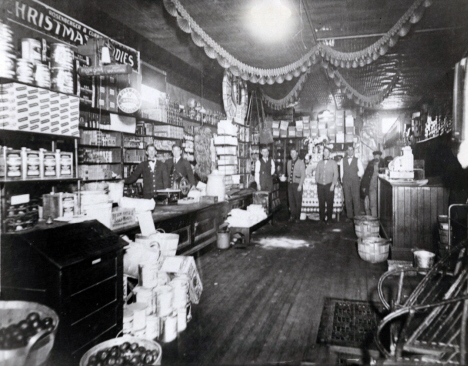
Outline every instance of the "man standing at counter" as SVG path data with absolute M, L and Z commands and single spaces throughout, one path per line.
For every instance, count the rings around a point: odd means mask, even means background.
M 157 190 L 169 188 L 169 178 L 166 167 L 164 163 L 156 160 L 157 151 L 153 144 L 146 147 L 146 154 L 149 160 L 140 163 L 132 174 L 125 180 L 125 184 L 134 184 L 143 174 L 143 197 L 146 199 L 151 199 L 156 197 Z
M 381 151 L 374 151 L 373 153 L 374 159 L 369 162 L 364 173 L 361 183 L 361 195 L 365 200 L 366 204 L 365 209 L 367 215 L 378 216 L 377 207 L 377 200 L 378 180 L 379 168 L 381 167 L 382 163 L 381 159 L 382 153 Z
M 298 158 L 298 153 L 296 149 L 292 149 L 290 154 L 292 159 L 287 162 L 288 182 L 288 196 L 290 212 L 291 216 L 289 220 L 298 223 L 300 217 L 302 202 L 302 189 L 306 174 L 305 173 L 305 166 L 303 161 Z
M 182 157 L 182 147 L 175 143 L 172 147 L 173 158 L 166 161 L 167 170 L 170 176 L 170 184 L 172 188 L 174 181 L 178 181 L 182 177 L 187 179 L 191 186 L 193 186 L 196 184 L 193 172 L 191 165 L 187 160 Z
M 269 158 L 269 151 L 267 147 L 263 147 L 261 150 L 262 157 L 256 162 L 255 167 L 255 181 L 257 184 L 257 189 L 260 191 L 273 191 L 273 180 L 272 176 L 274 175 L 275 171 L 275 164 L 273 159 Z
M 360 179 L 364 173 L 362 162 L 354 156 L 354 148 L 350 145 L 347 150 L 347 156 L 343 159 L 342 164 L 341 175 L 345 199 L 345 204 L 348 220 L 352 220 L 356 216 L 361 214 L 360 191 Z
M 317 184 L 317 190 L 319 205 L 319 214 L 321 223 L 331 224 L 332 220 L 334 200 L 334 191 L 338 181 L 338 164 L 332 159 L 330 159 L 330 153 L 329 149 L 325 147 L 323 153 L 323 160 L 319 161 L 316 168 L 315 177 Z M 327 221 L 325 221 L 325 202 L 327 205 Z

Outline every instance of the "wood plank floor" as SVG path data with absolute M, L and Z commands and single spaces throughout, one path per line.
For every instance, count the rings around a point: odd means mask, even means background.
M 197 264 L 204 288 L 200 303 L 192 308 L 193 318 L 185 331 L 181 333 L 177 340 L 163 346 L 163 365 L 295 365 L 325 362 L 327 356 L 315 343 L 325 297 L 361 300 L 378 301 L 376 286 L 380 276 L 387 268 L 386 263 L 370 264 L 360 259 L 356 249 L 356 237 L 351 223 L 338 223 L 328 226 L 323 232 L 319 232 L 317 223 L 306 221 L 296 224 L 281 222 L 263 227 L 253 235 L 252 245 L 246 249 L 213 250 L 197 258 Z M 296 249 L 267 248 L 254 243 L 264 237 L 304 239 L 310 246 Z

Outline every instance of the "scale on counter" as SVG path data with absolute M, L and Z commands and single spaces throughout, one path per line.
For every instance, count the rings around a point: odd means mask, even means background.
M 157 190 L 156 193 L 157 193 L 155 198 L 154 196 L 154 199 L 156 203 L 156 205 L 174 205 L 178 204 L 178 201 L 181 197 L 181 190 L 179 189 L 173 189 L 167 188 L 169 189 Z

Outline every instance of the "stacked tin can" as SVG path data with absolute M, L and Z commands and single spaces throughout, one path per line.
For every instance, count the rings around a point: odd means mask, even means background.
M 13 37 L 13 33 L 10 27 L 4 23 L 0 22 L 0 77 L 14 78 L 16 73 L 16 56 L 14 52 Z
M 60 43 L 52 43 L 50 50 L 51 72 L 51 86 L 52 90 L 60 92 L 72 94 L 73 92 L 73 67 L 74 53 L 71 46 Z
M 37 85 L 38 87 L 50 88 L 50 71 L 47 65 L 43 63 L 45 57 L 43 52 L 45 47 L 41 40 L 30 38 L 23 38 L 21 41 L 21 51 L 22 57 L 17 64 L 17 79 L 23 82 Z

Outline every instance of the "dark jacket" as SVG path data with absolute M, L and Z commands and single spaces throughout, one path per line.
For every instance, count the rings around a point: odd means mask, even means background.
M 169 159 L 165 162 L 167 171 L 169 175 L 169 177 L 172 173 L 174 168 L 174 170 L 184 177 L 189 181 L 190 185 L 194 186 L 196 184 L 192 168 L 190 163 L 185 159 L 181 157 L 175 166 L 174 166 L 173 159 Z
M 374 173 L 374 169 L 376 168 L 376 159 L 372 159 L 374 160 L 370 160 L 366 168 L 363 176 L 361 180 L 360 190 L 360 194 L 361 198 L 365 198 L 369 193 L 372 178 Z M 384 162 L 380 158 L 377 168 L 378 169 L 384 166 Z
M 156 197 L 156 190 L 164 189 L 169 188 L 170 185 L 169 176 L 166 165 L 160 161 L 156 161 L 154 172 L 152 172 L 148 160 L 139 164 L 133 173 L 125 180 L 125 184 L 131 184 L 135 182 L 143 175 L 143 194 L 144 198 L 149 199 Z

